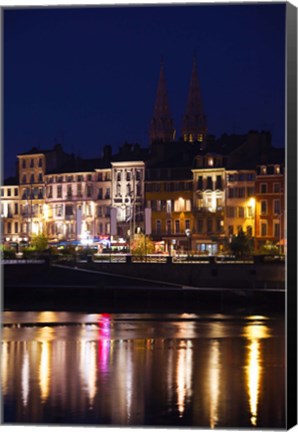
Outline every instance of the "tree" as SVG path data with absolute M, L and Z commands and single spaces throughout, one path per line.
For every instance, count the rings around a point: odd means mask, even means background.
M 155 248 L 154 244 L 151 239 L 143 234 L 138 234 L 140 235 L 135 236 L 134 240 L 131 245 L 131 253 L 134 255 L 143 257 L 144 255 L 154 253 Z
M 252 239 L 247 236 L 243 231 L 242 228 L 237 235 L 234 235 L 230 244 L 230 249 L 233 254 L 238 258 L 242 258 L 251 256 L 253 248 Z
M 42 233 L 43 234 L 38 234 L 33 236 L 31 240 L 31 245 L 36 251 L 41 252 L 47 249 L 48 245 L 48 240 L 47 236 Z

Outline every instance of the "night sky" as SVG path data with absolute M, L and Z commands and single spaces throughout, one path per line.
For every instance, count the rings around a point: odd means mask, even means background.
M 115 150 L 126 141 L 148 146 L 148 132 L 155 99 L 161 56 L 163 58 L 171 111 L 178 137 L 185 108 L 194 51 L 196 52 L 199 75 L 209 133 L 219 136 L 223 133 L 245 133 L 251 130 L 271 130 L 274 146 L 284 146 L 285 116 L 285 4 L 265 4 L 225 5 L 112 7 L 20 9 L 5 9 L 4 17 L 4 176 L 13 175 L 17 153 L 25 152 L 35 146 L 45 150 L 60 141 L 66 150 L 87 157 L 100 157 L 104 144 L 111 144 Z

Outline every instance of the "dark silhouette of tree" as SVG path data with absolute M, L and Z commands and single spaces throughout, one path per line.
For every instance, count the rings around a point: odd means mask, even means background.
M 253 247 L 253 243 L 252 239 L 245 234 L 241 228 L 237 235 L 234 235 L 230 244 L 230 249 L 233 254 L 238 258 L 244 258 L 248 257 L 252 255 Z

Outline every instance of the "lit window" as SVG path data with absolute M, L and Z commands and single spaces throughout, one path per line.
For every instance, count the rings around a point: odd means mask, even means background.
M 208 166 L 213 166 L 214 164 L 214 159 L 210 157 L 209 159 L 208 157 Z

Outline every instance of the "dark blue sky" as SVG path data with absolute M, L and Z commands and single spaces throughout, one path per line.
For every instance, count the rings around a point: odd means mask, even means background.
M 284 146 L 285 91 L 285 4 L 270 4 L 171 6 L 151 6 L 105 8 L 101 7 L 79 8 L 7 9 L 4 13 L 4 173 L 11 176 L 17 153 L 27 151 L 33 146 L 48 148 L 61 141 L 65 149 L 87 157 L 99 156 L 104 145 L 111 144 L 115 149 L 126 141 L 148 146 L 148 133 L 156 92 L 161 55 L 164 59 L 166 78 L 171 110 L 178 136 L 185 108 L 194 50 L 196 50 L 199 75 L 209 132 L 218 136 L 224 133 L 245 133 L 250 130 L 271 130 L 274 146 Z

